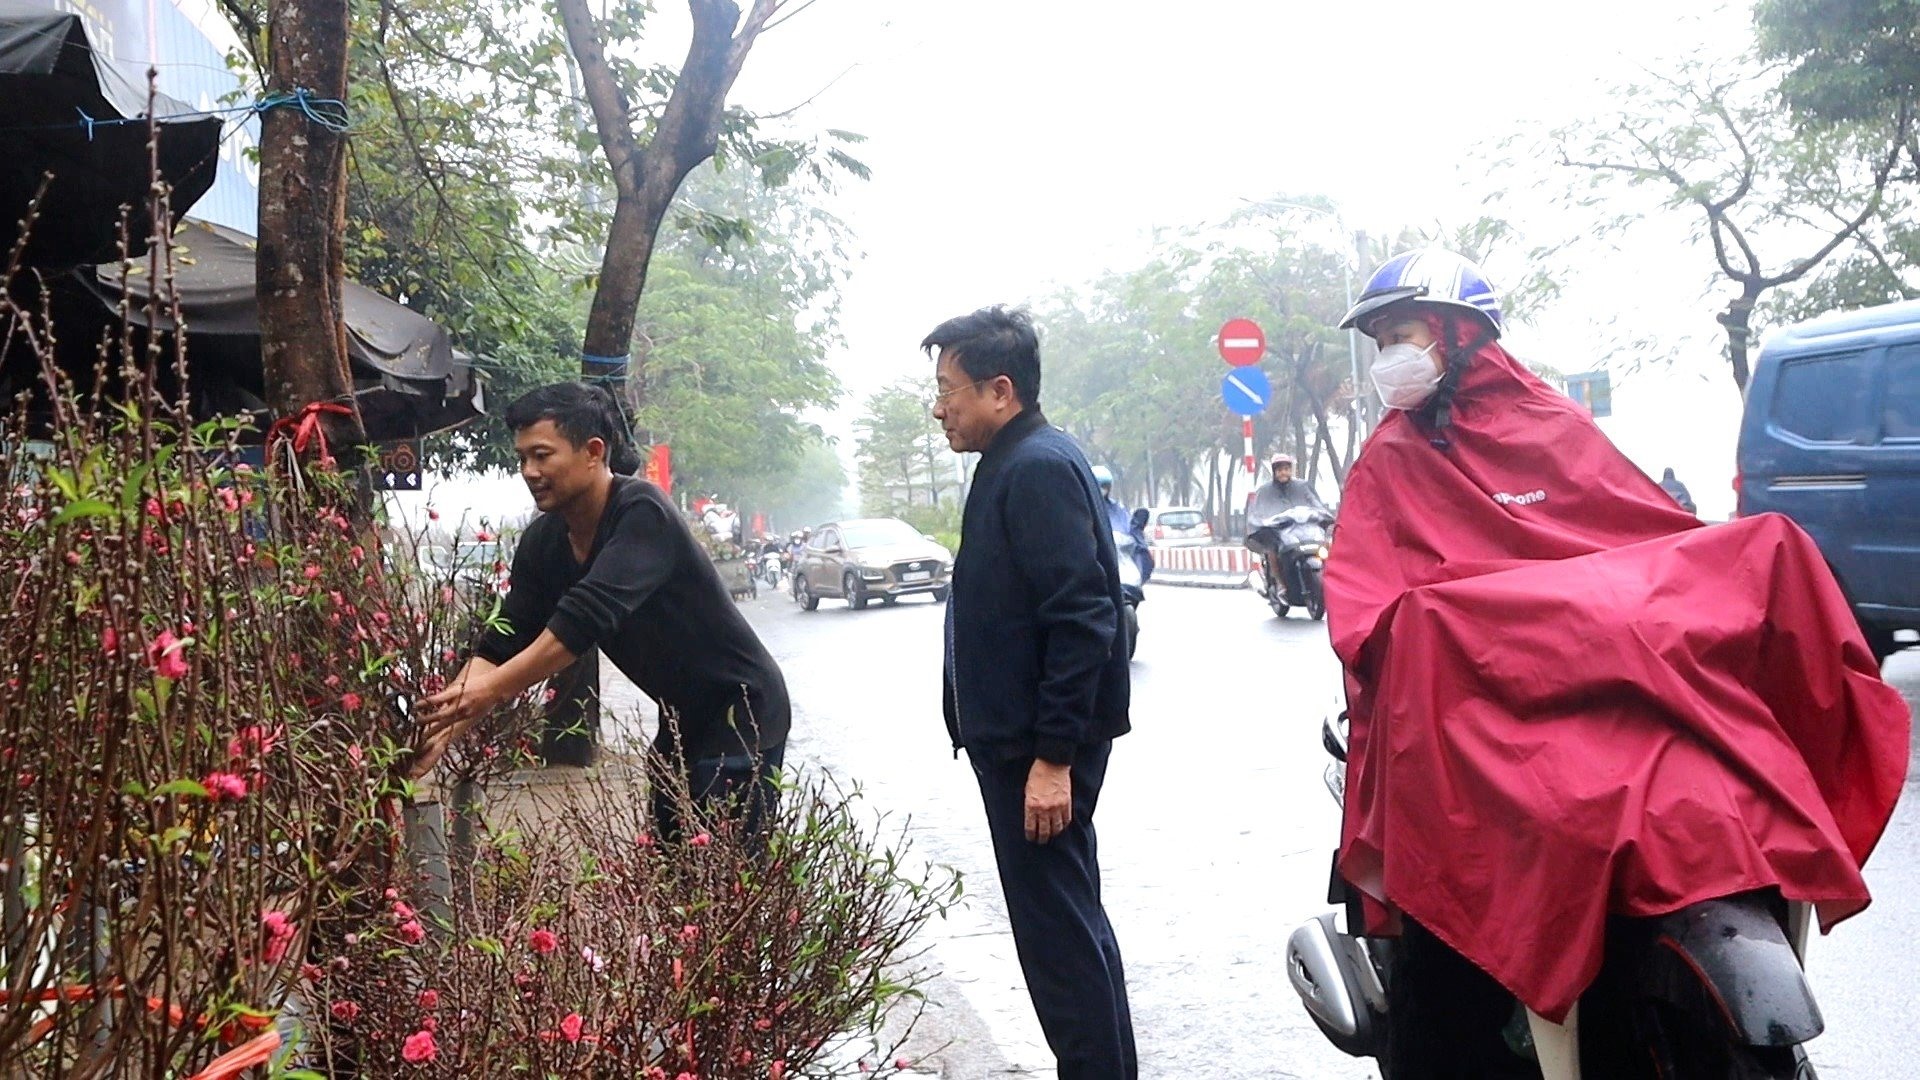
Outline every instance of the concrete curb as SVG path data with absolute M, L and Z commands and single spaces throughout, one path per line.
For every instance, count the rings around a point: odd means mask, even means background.
M 1157 569 L 1148 584 L 1193 588 L 1228 589 L 1247 589 L 1247 579 L 1245 573 L 1219 574 L 1191 573 L 1171 573 Z

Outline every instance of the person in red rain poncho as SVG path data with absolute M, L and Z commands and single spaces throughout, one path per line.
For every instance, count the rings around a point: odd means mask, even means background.
M 1581 408 L 1543 383 L 1500 346 L 1498 297 L 1472 262 L 1429 248 L 1383 265 L 1348 318 L 1382 347 L 1372 377 L 1389 411 L 1349 474 L 1325 579 L 1330 632 L 1346 674 L 1351 732 L 1339 875 L 1368 899 L 1369 932 L 1405 931 L 1402 952 L 1456 985 L 1424 997 L 1419 978 L 1395 979 L 1393 1037 L 1491 1023 L 1493 1040 L 1513 1007 L 1488 978 L 1548 1021 L 1561 1023 L 1598 971 L 1608 915 L 1659 916 L 1706 899 L 1766 888 L 1816 905 L 1824 930 L 1869 903 L 1860 868 L 1888 821 L 1908 763 L 1908 709 L 1884 681 L 1837 584 L 1811 540 L 1787 519 L 1769 514 L 1705 528 L 1616 450 Z M 1403 1044 L 1397 1057 L 1465 1060 L 1477 1050 Z

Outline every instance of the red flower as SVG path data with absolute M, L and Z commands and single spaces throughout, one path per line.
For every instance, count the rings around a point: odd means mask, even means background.
M 301 967 L 301 975 L 304 980 L 310 982 L 318 981 L 324 974 L 324 969 L 317 965 L 310 963 L 303 963 Z
M 390 897 L 393 901 L 393 914 L 397 919 L 406 920 L 414 918 L 416 911 L 403 901 L 398 900 L 397 897 Z
M 247 784 L 244 779 L 232 773 L 216 771 L 205 776 L 201 782 L 211 799 L 215 802 L 244 799 L 248 792 Z
M 485 530 L 477 530 L 475 534 L 475 541 L 484 543 L 493 541 L 495 537 L 493 534 Z
M 240 500 L 233 490 L 223 487 L 216 489 L 215 494 L 223 509 L 228 512 L 237 512 L 240 507 Z
M 700 934 L 700 928 L 696 925 L 689 924 L 682 927 L 678 934 L 678 939 L 683 943 L 691 943 L 697 940 Z
M 266 938 L 264 957 L 267 963 L 278 963 L 283 959 L 295 933 L 295 928 L 283 912 L 270 910 L 262 913 L 261 919 Z
M 437 990 L 429 988 L 422 991 L 418 997 L 418 1005 L 424 1009 L 432 1009 L 438 1006 L 439 1000 L 439 995 Z
M 552 953 L 557 947 L 558 941 L 557 937 L 552 931 L 544 929 L 536 929 L 530 933 L 528 941 L 529 946 L 535 953 L 543 955 Z
M 188 672 L 188 667 L 181 654 L 186 643 L 170 630 L 164 630 L 148 645 L 146 653 L 148 662 L 159 677 L 174 680 L 182 679 Z
M 570 1013 L 560 1022 L 560 1031 L 563 1037 L 570 1043 L 578 1042 L 581 1038 L 583 1027 L 583 1018 L 577 1013 Z
M 704 848 L 710 846 L 712 842 L 712 836 L 708 833 L 704 831 L 693 836 L 689 842 L 693 846 L 697 848 Z
M 416 920 L 409 920 L 400 924 L 396 929 L 398 936 L 405 942 L 410 945 L 418 944 L 424 940 L 425 934 L 422 924 Z
M 403 1044 L 401 1056 L 408 1063 L 417 1063 L 430 1062 L 437 1057 L 438 1049 L 432 1031 L 420 1030 L 407 1037 Z
M 341 705 L 344 710 L 351 713 L 359 711 L 362 705 L 362 698 L 357 693 L 347 692 L 341 696 Z
M 320 577 L 322 573 L 321 568 L 316 564 L 307 564 L 303 571 L 305 577 L 309 580 L 314 580 Z
M 349 1000 L 342 1000 L 331 1003 L 330 1012 L 334 1019 L 347 1024 L 352 1024 L 359 1016 L 362 1008 L 356 1003 Z
M 770 1080 L 783 1080 L 786 1072 L 786 1065 L 783 1059 L 777 1059 L 770 1065 L 768 1076 Z
M 116 655 L 118 646 L 118 633 L 113 627 L 109 626 L 103 629 L 102 638 L 103 650 L 108 656 Z
M 439 512 L 432 508 L 428 508 L 427 513 L 428 519 L 431 521 L 435 521 L 439 520 L 440 516 Z
M 277 743 L 280 731 L 269 732 L 261 725 L 248 725 L 240 730 L 238 734 L 230 740 L 228 749 L 230 758 L 236 761 L 244 760 L 255 756 L 270 753 Z

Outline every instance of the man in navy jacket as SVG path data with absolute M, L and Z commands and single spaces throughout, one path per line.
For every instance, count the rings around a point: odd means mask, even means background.
M 944 322 L 920 346 L 937 355 L 935 414 L 955 451 L 982 453 L 967 500 L 947 613 L 944 712 L 954 746 L 966 750 L 981 790 L 1013 935 L 1032 1000 L 1063 1080 L 1133 1080 L 1138 1071 L 1120 951 L 1101 903 L 1093 817 L 1114 737 L 1128 731 L 1128 650 L 1115 548 L 1092 472 L 1073 440 L 1048 424 L 1039 409 L 1040 367 L 1036 334 L 1026 313 L 994 307 Z

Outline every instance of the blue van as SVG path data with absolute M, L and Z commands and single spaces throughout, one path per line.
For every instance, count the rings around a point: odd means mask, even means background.
M 1920 301 L 1907 301 L 1867 309 L 1826 315 L 1779 331 L 1763 346 L 1748 386 L 1737 454 L 1739 513 L 1777 511 L 1790 517 L 1814 538 L 1840 580 L 1877 655 L 1884 658 L 1920 628 Z

